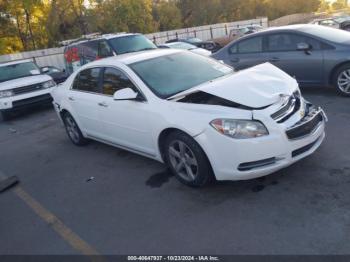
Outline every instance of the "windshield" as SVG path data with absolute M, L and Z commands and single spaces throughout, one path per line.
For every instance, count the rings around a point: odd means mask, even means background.
M 144 82 L 156 95 L 162 98 L 168 98 L 176 94 L 201 84 L 220 77 L 233 73 L 233 69 L 232 68 L 206 57 L 188 52 L 181 52 L 173 54 L 159 57 L 134 63 L 129 65 L 130 67 Z
M 121 54 L 140 51 L 144 50 L 155 49 L 157 48 L 149 39 L 142 35 L 131 35 L 129 36 L 118 37 L 110 39 L 109 38 L 109 42 L 117 54 Z
M 320 38 L 336 43 L 343 43 L 350 42 L 350 33 L 346 31 L 322 26 L 314 26 L 310 27 L 302 28 L 301 31 Z
M 14 79 L 30 76 L 35 75 L 39 75 L 40 71 L 38 67 L 32 62 L 24 62 L 26 63 L 13 64 L 5 66 L 0 66 L 0 82 L 8 81 Z
M 187 50 L 196 49 L 197 47 L 191 44 L 183 42 L 177 42 L 169 44 L 168 45 L 168 46 L 176 49 L 183 49 Z

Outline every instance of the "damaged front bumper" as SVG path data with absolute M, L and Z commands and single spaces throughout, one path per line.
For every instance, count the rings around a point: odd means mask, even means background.
M 203 133 L 195 138 L 207 154 L 213 168 L 217 180 L 245 180 L 260 177 L 270 174 L 288 166 L 313 153 L 321 144 L 325 137 L 325 124 L 327 121 L 327 117 L 321 108 L 317 108 L 305 102 L 294 114 L 297 116 L 292 117 L 283 123 L 278 123 L 271 118 L 269 114 L 256 114 L 257 118 L 253 118 L 262 121 L 269 131 L 269 135 L 262 137 L 250 139 L 233 139 L 229 137 L 218 134 L 214 129 L 209 128 Z

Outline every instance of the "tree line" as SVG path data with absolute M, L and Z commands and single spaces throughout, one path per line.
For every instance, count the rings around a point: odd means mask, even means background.
M 289 14 L 319 11 L 328 11 L 332 9 L 338 9 L 347 7 L 347 0 L 337 0 L 331 4 L 328 0 L 200 0 L 0 0 L 0 55 L 5 54 L 57 46 L 60 41 L 77 38 L 82 35 L 94 32 L 108 33 L 117 32 L 136 32 L 147 33 L 203 25 L 249 19 L 261 16 L 267 16 L 270 20 Z

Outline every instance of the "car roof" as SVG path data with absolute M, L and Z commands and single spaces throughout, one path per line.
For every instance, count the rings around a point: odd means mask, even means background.
M 264 32 L 268 32 L 280 30 L 291 31 L 303 31 L 303 29 L 311 29 L 317 27 L 317 28 L 319 27 L 318 25 L 306 24 L 294 24 L 296 25 L 291 25 L 276 27 L 272 27 L 265 30 Z
M 71 46 L 78 45 L 83 43 L 97 41 L 103 39 L 107 40 L 115 38 L 119 38 L 128 36 L 137 35 L 142 35 L 139 33 L 112 33 L 110 34 L 105 34 L 96 36 L 92 38 L 76 40 L 77 41 L 73 41 L 67 45 L 65 46 Z
M 293 32 L 297 31 L 300 32 L 304 32 L 306 33 L 311 31 L 313 30 L 311 29 L 323 27 L 319 25 L 309 24 L 294 24 L 296 25 L 291 25 L 275 27 L 266 28 L 265 30 L 257 32 L 245 36 L 235 41 L 240 41 L 238 40 L 249 38 L 253 36 L 262 35 L 271 33 L 276 32 L 289 32 L 287 31 Z
M 236 43 L 242 41 L 246 39 L 249 39 L 256 36 L 263 36 L 274 32 L 278 33 L 299 32 L 309 34 L 310 30 L 312 33 L 312 29 L 317 28 L 323 27 L 323 26 L 311 24 L 294 24 L 296 25 L 291 25 L 275 27 L 270 27 L 263 30 L 246 35 L 245 35 L 240 38 L 233 41 L 232 43 Z
M 8 62 L 0 63 L 0 67 L 11 65 L 19 64 L 23 63 L 32 62 L 34 61 L 31 59 L 23 59 L 25 60 L 20 60 Z
M 153 49 L 155 50 L 150 50 L 123 54 L 102 59 L 89 63 L 86 65 L 87 67 L 94 66 L 100 66 L 117 64 L 121 63 L 126 65 L 146 60 L 159 57 L 173 54 L 177 53 L 184 52 L 183 50 L 175 49 Z

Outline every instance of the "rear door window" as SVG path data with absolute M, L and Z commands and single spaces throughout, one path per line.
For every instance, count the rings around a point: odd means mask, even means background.
M 102 93 L 101 88 L 100 82 L 101 68 L 89 68 L 91 69 L 86 69 L 80 72 L 76 77 L 73 84 L 72 89 L 74 90 L 93 93 Z
M 268 39 L 267 43 L 267 47 L 268 51 L 272 52 L 291 51 L 297 51 L 297 45 L 300 43 L 306 43 L 310 45 L 311 45 L 313 50 L 317 50 L 321 49 L 321 43 L 318 41 L 312 38 L 303 35 L 291 34 L 284 33 L 282 34 L 276 34 L 270 35 L 266 38 Z

